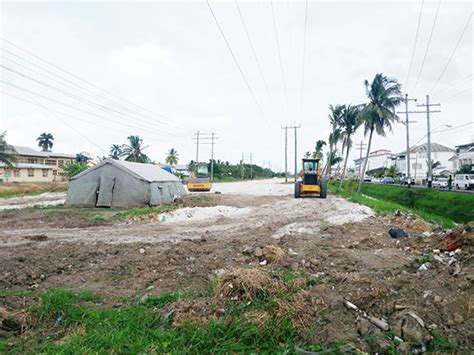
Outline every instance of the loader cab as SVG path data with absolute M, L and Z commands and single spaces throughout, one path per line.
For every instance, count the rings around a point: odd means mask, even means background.
M 308 185 L 316 185 L 318 184 L 319 166 L 319 160 L 317 159 L 303 159 L 303 184 Z

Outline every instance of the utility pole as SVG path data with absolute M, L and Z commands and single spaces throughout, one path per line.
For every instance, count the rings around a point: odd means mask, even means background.
M 247 153 L 247 154 L 242 152 L 241 167 L 241 179 L 244 179 L 244 163 L 246 159 L 249 159 L 250 161 L 250 179 L 254 178 L 253 177 L 252 160 L 253 155 L 251 154 L 253 153 Z
M 211 166 L 210 179 L 211 183 L 213 181 L 214 163 L 214 145 L 216 144 L 215 140 L 218 139 L 215 132 L 209 133 L 204 133 L 199 131 L 195 132 L 196 138 L 193 139 L 196 140 L 196 171 L 198 166 L 199 160 L 199 146 L 203 144 L 205 145 L 210 143 L 211 147 Z
M 288 127 L 287 125 L 284 127 L 280 127 L 285 130 L 285 183 L 289 182 L 288 181 L 288 175 L 287 158 L 287 139 Z
M 406 162 L 407 166 L 406 171 L 407 182 L 408 182 L 407 186 L 410 187 L 411 185 L 411 175 L 410 171 L 411 167 L 410 162 L 410 154 L 409 133 L 409 125 L 410 123 L 414 123 L 417 121 L 409 121 L 409 117 L 408 102 L 411 101 L 417 102 L 417 99 L 410 99 L 408 98 L 408 94 L 405 94 L 405 112 L 397 112 L 398 114 L 405 113 L 406 117 L 405 121 L 406 131 Z
M 360 154 L 359 163 L 359 170 L 358 174 L 360 178 L 361 173 L 362 161 L 362 153 L 365 148 L 366 148 L 367 144 L 363 143 L 362 139 L 361 142 L 357 144 L 356 145 L 356 150 L 359 150 Z
M 431 107 L 441 106 L 439 103 L 435 104 L 430 104 L 429 95 L 426 95 L 426 102 L 423 104 L 417 104 L 417 107 L 425 107 L 425 111 L 406 111 L 412 113 L 426 113 L 427 117 L 427 146 L 428 178 L 427 176 L 428 182 L 428 188 L 431 188 L 432 184 L 432 171 L 431 148 L 431 136 L 430 117 L 430 113 L 438 113 L 442 111 L 438 110 L 431 110 Z
M 301 127 L 301 125 L 297 126 L 295 124 L 292 128 L 294 129 L 295 141 L 295 173 L 294 180 L 296 183 L 298 176 L 298 170 L 297 165 L 298 167 L 297 158 L 297 129 Z

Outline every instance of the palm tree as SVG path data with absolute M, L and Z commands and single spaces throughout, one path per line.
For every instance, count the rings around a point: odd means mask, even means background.
M 393 122 L 398 121 L 398 117 L 395 112 L 396 107 L 402 102 L 403 98 L 401 91 L 401 87 L 397 80 L 387 77 L 380 73 L 375 75 L 372 84 L 365 80 L 366 93 L 369 99 L 369 103 L 365 105 L 361 112 L 361 117 L 364 124 L 364 135 L 369 134 L 369 138 L 366 155 L 361 173 L 358 190 L 360 190 L 367 165 L 368 158 L 370 154 L 372 139 L 374 131 L 380 135 L 385 136 L 385 129 L 391 130 Z
M 166 162 L 170 165 L 175 165 L 177 164 L 179 159 L 179 155 L 177 151 L 173 148 L 172 148 L 168 151 L 166 159 Z
M 342 131 L 341 135 L 343 140 L 343 149 L 346 148 L 346 152 L 342 174 L 340 182 L 340 188 L 342 185 L 342 183 L 345 176 L 348 158 L 350 149 L 352 146 L 352 136 L 356 131 L 361 124 L 359 113 L 360 112 L 358 108 L 350 105 L 344 106 L 341 117 L 341 123 L 340 123 Z
M 329 109 L 331 112 L 329 116 L 330 121 L 332 129 L 332 131 L 329 136 L 329 152 L 328 157 L 334 157 L 333 151 L 337 151 L 337 144 L 341 138 L 341 132 L 340 125 L 341 115 L 343 107 L 342 105 L 335 105 L 337 106 L 329 105 Z M 328 159 L 327 168 L 326 172 L 329 176 L 331 173 L 332 163 L 332 159 Z
M 147 155 L 142 152 L 148 147 L 142 148 L 142 139 L 138 136 L 130 135 L 132 136 L 127 137 L 129 144 L 124 144 L 122 149 L 123 153 L 123 156 L 125 156 L 125 160 L 131 162 L 148 163 L 150 160 Z
M 79 163 L 87 163 L 87 162 L 92 159 L 87 155 L 86 154 L 88 153 L 77 153 L 75 159 L 76 162 Z
M 43 133 L 36 139 L 38 142 L 38 146 L 42 148 L 43 151 L 51 151 L 51 149 L 53 146 L 54 137 L 53 136 L 51 133 Z
M 191 160 L 188 164 L 187 170 L 189 171 L 187 172 L 194 173 L 196 169 L 196 164 L 194 160 Z M 227 161 L 227 165 L 229 165 L 228 163 Z
M 110 149 L 110 152 L 109 157 L 115 160 L 119 160 L 122 155 L 123 155 L 122 146 L 118 144 L 113 144 Z
M 322 152 L 323 148 L 326 144 L 327 143 L 323 140 L 318 140 L 316 143 L 315 147 L 315 151 L 313 152 L 312 157 L 315 159 L 320 159 L 320 161 L 323 157 L 323 153 Z
M 0 134 L 0 163 L 4 163 L 7 167 L 11 167 L 14 165 L 12 164 L 16 162 L 16 156 L 14 152 L 15 152 L 13 147 L 6 142 L 6 132 L 4 132 Z

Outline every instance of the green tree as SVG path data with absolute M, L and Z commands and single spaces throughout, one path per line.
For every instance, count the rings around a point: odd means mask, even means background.
M 466 165 L 462 165 L 458 171 L 455 173 L 460 174 L 469 174 L 473 172 L 473 165 L 465 164 Z
M 398 117 L 395 112 L 396 107 L 402 102 L 403 98 L 401 91 L 401 87 L 397 80 L 387 77 L 380 73 L 377 73 L 372 82 L 365 81 L 366 93 L 369 99 L 369 103 L 365 105 L 361 112 L 361 116 L 364 126 L 364 135 L 369 134 L 369 138 L 366 155 L 360 177 L 358 190 L 360 191 L 368 160 L 370 154 L 372 139 L 374 131 L 379 135 L 385 136 L 385 129 L 391 130 L 393 122 L 397 121 Z
M 112 145 L 109 152 L 109 157 L 115 160 L 119 160 L 120 158 L 123 154 L 122 146 L 118 144 L 112 144 Z
M 335 156 L 334 152 L 337 151 L 337 143 L 341 140 L 341 136 L 342 132 L 340 127 L 341 117 L 343 106 L 341 105 L 335 105 L 337 106 L 330 105 L 329 107 L 330 113 L 329 118 L 332 130 L 329 136 L 328 143 L 329 141 L 329 150 L 328 157 L 327 168 L 326 172 L 329 176 L 331 174 L 331 170 L 333 165 L 332 161 Z
M 123 144 L 123 156 L 125 157 L 125 161 L 133 162 L 146 163 L 150 162 L 149 157 L 142 151 L 148 147 L 143 148 L 142 145 L 143 140 L 138 136 L 132 135 L 127 138 L 130 144 Z
M 38 142 L 38 146 L 42 148 L 42 151 L 51 151 L 52 148 L 54 143 L 53 144 L 54 139 L 53 135 L 50 133 L 43 133 L 36 139 Z
M 396 178 L 398 174 L 398 170 L 396 166 L 397 165 L 391 165 L 389 169 L 387 171 L 386 170 L 384 175 L 388 177 Z
M 341 179 L 340 182 L 340 188 L 342 185 L 342 183 L 345 176 L 347 164 L 348 159 L 350 150 L 352 146 L 352 137 L 353 135 L 361 124 L 361 122 L 359 114 L 360 112 L 358 108 L 350 105 L 346 106 L 344 105 L 342 112 L 340 125 L 342 131 L 341 135 L 343 142 L 343 150 L 345 147 L 346 151 Z
M 194 160 L 191 160 L 188 164 L 187 168 L 188 172 L 193 173 L 195 172 L 196 168 L 196 164 Z
M 72 163 L 67 163 L 63 168 L 64 171 L 69 178 L 70 178 L 88 169 L 88 166 L 86 162 L 70 162 Z
M 173 148 L 172 148 L 168 151 L 166 159 L 166 162 L 170 165 L 175 165 L 177 164 L 179 159 L 179 155 L 177 151 Z
M 309 159 L 311 157 L 311 153 L 312 152 L 308 151 L 306 153 L 305 151 L 304 158 Z
M 327 143 L 323 140 L 318 140 L 315 145 L 315 150 L 312 154 L 312 158 L 322 160 L 323 156 L 323 148 L 326 144 Z
M 4 132 L 0 134 L 0 163 L 4 164 L 8 167 L 12 167 L 13 165 L 17 160 L 17 158 L 13 147 L 7 143 L 6 138 L 6 132 Z
M 77 153 L 75 159 L 76 162 L 79 163 L 87 163 L 91 158 L 85 154 L 83 153 Z

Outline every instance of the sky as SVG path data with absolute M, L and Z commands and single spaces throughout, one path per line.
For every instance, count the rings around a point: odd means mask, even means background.
M 146 152 L 155 162 L 163 162 L 169 148 L 176 148 L 183 163 L 196 158 L 195 132 L 215 132 L 217 138 L 214 153 L 216 159 L 238 163 L 244 153 L 247 163 L 251 154 L 254 163 L 278 170 L 284 169 L 284 125 L 302 125 L 297 131 L 298 159 L 320 139 L 327 140 L 329 133 L 328 106 L 339 104 L 359 104 L 367 102 L 364 83 L 380 73 L 396 79 L 402 84 L 402 90 L 419 101 L 410 103 L 409 110 L 421 110 L 428 93 L 431 102 L 442 104 L 431 117 L 432 141 L 452 147 L 473 141 L 473 63 L 472 2 L 441 0 L 437 17 L 438 1 L 425 0 L 415 48 L 415 40 L 422 1 L 307 1 L 295 1 L 208 1 L 230 47 L 230 51 L 205 0 L 195 1 L 32 1 L 5 1 L 1 2 L 0 65 L 0 131 L 6 131 L 9 144 L 35 147 L 38 135 L 44 132 L 52 133 L 55 138 L 54 151 L 69 153 L 89 152 L 93 157 L 107 155 L 111 145 L 125 143 L 128 135 L 140 135 Z M 399 123 L 385 137 L 375 136 L 371 150 L 384 149 L 400 152 L 406 148 L 405 126 Z M 419 113 L 410 115 L 410 144 L 426 142 L 426 115 Z M 288 135 L 289 170 L 294 168 L 294 129 Z M 210 159 L 211 144 L 200 145 L 199 161 Z M 368 140 L 360 128 L 353 138 L 354 143 Z M 359 151 L 351 149 L 350 160 L 358 157 Z

